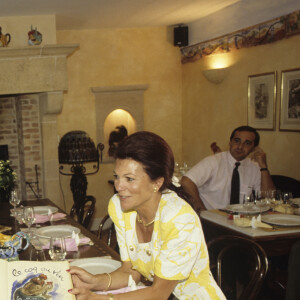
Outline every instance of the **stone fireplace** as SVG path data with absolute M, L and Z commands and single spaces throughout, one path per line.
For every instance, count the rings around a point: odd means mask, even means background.
M 23 199 L 35 199 L 37 195 L 42 198 L 49 198 L 60 206 L 58 152 L 58 138 L 56 123 L 57 115 L 61 112 L 63 104 L 63 94 L 67 89 L 67 56 L 74 52 L 79 45 L 74 44 L 70 45 L 51 45 L 11 48 L 0 48 L 0 67 L 1 71 L 0 78 L 0 145 L 8 145 L 8 152 L 12 167 L 18 174 L 18 187 Z

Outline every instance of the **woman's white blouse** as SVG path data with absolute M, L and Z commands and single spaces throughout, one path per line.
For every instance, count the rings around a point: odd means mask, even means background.
M 120 205 L 120 201 L 117 194 L 110 199 L 108 210 L 111 217 L 115 225 L 120 252 L 121 260 L 131 262 L 133 267 L 149 280 L 153 281 L 154 274 L 161 278 L 169 280 L 178 280 L 179 282 L 172 293 L 179 299 L 226 299 L 211 274 L 209 268 L 209 259 L 206 245 L 200 221 L 198 216 L 187 202 L 182 199 L 173 191 L 168 191 L 163 193 L 161 199 L 155 218 L 154 227 L 151 241 L 148 243 L 139 243 L 136 234 L 136 211 L 123 212 Z

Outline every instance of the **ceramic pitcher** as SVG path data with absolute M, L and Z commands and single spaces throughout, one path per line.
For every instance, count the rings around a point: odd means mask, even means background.
M 2 31 L 2 27 L 0 27 L 0 47 L 4 47 L 8 46 L 9 42 L 10 44 L 11 39 L 11 35 L 9 33 L 3 34 Z

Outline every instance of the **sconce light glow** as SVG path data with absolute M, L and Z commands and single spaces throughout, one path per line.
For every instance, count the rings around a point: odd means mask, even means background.
M 231 61 L 231 57 L 227 54 L 221 54 L 219 55 L 215 55 L 211 56 L 209 61 L 208 64 L 208 69 L 202 71 L 203 75 L 207 78 L 206 79 L 212 83 L 218 84 L 222 82 L 225 78 L 227 74 L 228 70 L 228 69 L 232 63 Z
M 210 68 L 213 69 L 219 69 L 229 67 L 231 64 L 230 60 L 229 55 L 225 54 L 221 55 L 216 55 L 212 57 L 211 56 Z

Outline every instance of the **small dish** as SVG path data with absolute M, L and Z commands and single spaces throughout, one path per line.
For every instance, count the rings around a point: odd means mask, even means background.
M 244 209 L 246 208 L 242 205 L 244 204 L 231 204 L 233 205 L 228 205 L 226 208 L 227 211 L 239 213 L 244 214 L 257 214 L 265 212 L 269 210 L 270 208 L 267 204 L 265 207 L 261 207 L 261 208 L 254 205 L 254 206 L 248 209 Z
M 41 227 L 35 231 L 35 235 L 42 238 L 61 237 L 67 238 L 71 238 L 73 233 L 78 234 L 80 233 L 80 229 L 76 227 L 69 225 L 55 225 L 51 226 Z
M 275 214 L 274 214 L 270 215 L 263 215 L 262 217 L 262 221 L 269 224 L 273 225 L 282 226 L 300 226 L 300 217 L 296 215 Z
M 84 269 L 90 273 L 96 275 L 94 274 L 110 273 L 121 267 L 121 262 L 119 261 L 107 258 L 95 257 L 91 257 L 93 258 L 88 258 L 78 259 L 71 262 L 70 263 L 71 266 L 76 266 L 80 267 Z
M 58 210 L 58 208 L 51 206 L 34 206 L 34 210 L 35 214 L 44 215 L 50 215 L 56 213 Z

